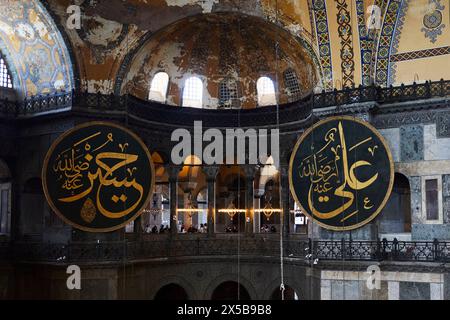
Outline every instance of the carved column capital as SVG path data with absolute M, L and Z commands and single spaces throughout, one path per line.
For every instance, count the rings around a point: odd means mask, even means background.
M 171 165 L 169 166 L 165 166 L 165 169 L 168 174 L 168 177 L 169 181 L 176 181 L 178 180 L 178 176 L 183 167 L 179 166 L 175 166 Z
M 255 178 L 256 173 L 259 168 L 255 165 L 245 165 L 242 170 L 243 170 L 245 177 L 247 181 L 253 181 Z
M 206 180 L 209 181 L 215 181 L 217 177 L 219 170 L 219 166 L 204 166 L 203 165 L 202 170 L 206 176 Z
M 296 143 L 298 138 L 297 138 L 291 143 L 287 143 L 288 146 L 282 147 L 280 151 L 280 167 L 284 166 L 289 164 L 290 158 L 294 147 Z

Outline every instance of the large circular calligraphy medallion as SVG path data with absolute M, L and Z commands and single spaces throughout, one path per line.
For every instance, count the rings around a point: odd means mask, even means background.
M 295 145 L 290 161 L 289 173 L 290 189 L 294 198 L 304 213 L 321 226 L 327 229 L 341 231 L 356 229 L 368 223 L 378 215 L 386 204 L 392 190 L 394 171 L 392 157 L 388 146 L 384 139 L 376 129 L 366 122 L 347 116 L 338 116 L 322 120 L 306 131 Z
M 91 232 L 107 232 L 119 229 L 138 217 L 149 202 L 155 179 L 154 167 L 149 151 L 145 145 L 134 133 L 123 127 L 112 123 L 100 122 L 90 122 L 75 127 L 62 135 L 53 143 L 46 156 L 42 172 L 43 187 L 47 201 L 56 214 L 60 216 L 65 222 L 81 230 Z

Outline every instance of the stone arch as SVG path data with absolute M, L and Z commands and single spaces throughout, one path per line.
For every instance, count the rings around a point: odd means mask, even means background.
M 211 300 L 251 300 L 248 292 L 246 288 L 242 284 L 235 281 L 225 281 L 215 288 L 211 296 Z
M 167 163 L 166 157 L 165 156 L 162 152 L 158 151 L 153 151 L 151 155 L 153 161 L 155 165 L 159 165 L 157 164 L 163 165 Z
M 411 223 L 412 218 L 411 213 L 411 189 L 409 180 L 407 176 L 399 172 L 396 172 L 394 178 L 393 190 L 380 216 L 379 223 L 379 234 L 386 234 L 411 233 Z
M 288 285 L 285 285 L 283 294 L 279 287 L 275 289 L 276 290 L 273 290 L 270 300 L 300 300 L 298 295 L 297 291 Z
M 237 282 L 236 280 L 238 279 L 240 284 L 243 286 L 248 293 L 251 300 L 256 300 L 260 298 L 255 288 L 252 284 L 251 281 L 239 274 L 239 279 L 236 274 L 228 273 L 230 274 L 224 274 L 213 279 L 206 288 L 204 293 L 203 300 L 210 300 L 213 294 L 214 290 L 218 287 L 223 283 L 228 282 Z
M 11 172 L 8 165 L 7 164 L 4 160 L 0 159 L 0 183 L 3 179 L 3 181 L 7 181 L 7 180 L 11 179 Z
M 166 157 L 164 156 L 166 155 L 159 151 L 154 151 L 151 153 L 151 157 L 155 168 L 155 171 L 156 181 L 160 182 L 162 181 L 166 181 L 169 179 L 168 178 L 165 166 L 167 163 Z
M 188 295 L 186 291 L 183 287 L 179 285 L 174 283 L 170 283 L 160 288 L 155 295 L 153 300 L 188 300 Z
M 64 20 L 60 23 L 59 17 L 56 13 L 54 9 L 52 9 L 48 1 L 40 1 L 42 6 L 45 8 L 55 24 L 65 44 L 71 61 L 73 82 L 73 89 L 77 89 L 81 88 L 81 84 L 80 69 L 78 61 L 75 54 L 72 40 L 68 32 L 62 23 L 67 22 Z
M 187 299 L 190 300 L 197 300 L 198 296 L 194 286 L 188 281 L 185 279 L 178 276 L 173 275 L 165 277 L 158 282 L 158 287 L 154 287 L 153 291 L 151 291 L 149 296 L 154 300 L 159 290 L 168 285 L 176 285 L 184 289 L 187 295 Z
M 299 300 L 303 300 L 307 298 L 304 292 L 304 288 L 302 291 L 302 287 L 300 283 L 293 278 L 291 277 L 285 277 L 284 282 L 285 287 L 289 287 L 293 289 L 297 293 Z M 272 300 L 274 294 L 276 290 L 280 288 L 281 280 L 278 276 L 277 278 L 273 280 L 265 287 L 264 292 L 262 299 L 267 300 Z

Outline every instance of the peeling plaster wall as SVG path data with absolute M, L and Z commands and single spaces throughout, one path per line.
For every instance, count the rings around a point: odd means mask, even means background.
M 228 12 L 240 13 L 258 17 L 282 27 L 294 38 L 300 38 L 307 44 L 310 54 L 320 58 L 315 62 L 323 74 L 330 74 L 330 80 L 322 85 L 318 85 L 317 90 L 325 89 L 341 88 L 343 82 L 348 86 L 370 83 L 372 77 L 376 74 L 384 75 L 376 81 L 381 85 L 407 83 L 418 77 L 419 81 L 428 80 L 437 80 L 448 77 L 448 68 L 439 67 L 448 61 L 450 53 L 447 32 L 449 21 L 448 10 L 450 0 L 433 0 L 436 4 L 432 11 L 429 4 L 431 0 L 403 1 L 395 0 L 380 0 L 376 2 L 382 9 L 382 30 L 371 32 L 366 31 L 366 22 L 369 17 L 368 6 L 373 2 L 360 0 L 329 1 L 313 0 L 287 0 L 275 2 L 271 0 L 248 0 L 244 1 L 226 0 L 83 0 L 41 0 L 48 3 L 58 22 L 68 35 L 75 53 L 84 90 L 91 90 L 90 82 L 112 81 L 107 89 L 109 93 L 120 91 L 121 82 L 115 83 L 117 77 L 123 79 L 123 72 L 135 51 L 152 36 L 174 23 L 183 19 L 201 14 Z M 66 23 L 69 15 L 66 11 L 67 7 L 74 3 L 80 4 L 83 14 L 81 30 L 67 30 Z M 442 22 L 433 30 L 433 18 L 437 17 L 436 10 L 442 14 Z M 351 30 L 351 36 L 347 37 L 338 31 L 342 30 Z M 418 36 L 407 37 L 404 30 L 409 30 Z M 345 53 L 350 48 L 353 55 Z M 380 61 L 380 53 L 386 60 Z M 383 41 L 379 41 L 383 32 Z M 376 43 L 386 44 L 381 46 Z
M 211 13 L 214 5 L 220 2 L 218 1 L 220 0 L 204 1 L 198 3 L 198 1 L 194 0 L 166 0 L 167 5 L 170 6 L 174 6 L 183 7 L 187 5 L 194 5 L 199 4 L 202 8 L 202 12 L 205 13 Z
M 150 0 L 97 0 L 93 2 L 80 0 L 74 2 L 69 0 L 45 0 L 57 18 L 58 22 L 68 35 L 78 62 L 82 86 L 81 90 L 92 90 L 96 87 L 101 88 L 102 92 L 113 93 L 116 83 L 108 83 L 108 87 L 97 84 L 113 81 L 123 66 L 127 55 L 140 46 L 145 38 L 158 31 L 183 18 L 211 12 L 236 12 L 256 16 L 272 22 L 278 22 L 280 26 L 284 26 L 292 35 L 306 39 L 312 44 L 312 34 L 307 2 L 291 0 L 280 4 L 279 13 L 275 12 L 273 3 L 269 1 L 250 0 L 238 2 L 231 0 Z M 77 2 L 82 8 L 82 26 L 80 30 L 71 30 L 67 28 L 66 23 L 69 15 L 66 11 L 67 7 Z
M 289 99 L 284 83 L 283 72 L 291 67 L 297 75 L 303 95 L 310 94 L 317 80 L 316 72 L 312 58 L 299 42 L 291 37 L 289 33 L 259 18 L 235 14 L 222 13 L 203 15 L 185 19 L 155 34 L 139 51 L 133 59 L 122 87 L 122 93 L 130 93 L 143 99 L 147 99 L 152 78 L 158 72 L 163 71 L 169 73 L 170 81 L 167 104 L 181 105 L 181 96 L 185 80 L 191 76 L 198 76 L 204 82 L 204 107 L 209 108 L 216 108 L 218 104 L 219 84 L 223 79 L 231 79 L 237 82 L 242 108 L 251 108 L 256 106 L 256 80 L 262 76 L 269 76 L 274 82 L 279 81 L 279 103 L 287 103 Z M 277 53 L 275 48 L 278 41 L 280 45 Z

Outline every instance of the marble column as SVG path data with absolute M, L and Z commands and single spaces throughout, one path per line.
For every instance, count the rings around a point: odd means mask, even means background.
M 253 234 L 254 224 L 254 216 L 253 218 L 254 212 L 253 204 L 254 194 L 254 181 L 255 179 L 256 167 L 251 165 L 246 165 L 243 170 L 245 175 L 246 184 L 245 199 L 246 206 L 245 223 L 245 235 L 249 235 Z
M 207 182 L 207 226 L 208 236 L 214 236 L 215 232 L 215 224 L 216 202 L 216 181 L 217 175 L 219 171 L 219 166 L 208 166 L 203 168 L 203 172 L 205 173 Z
M 142 237 L 142 229 L 143 231 L 142 224 L 142 215 L 140 216 L 134 220 L 133 228 L 133 232 L 134 232 L 136 238 L 138 238 L 138 239 Z
M 140 216 L 136 218 L 133 222 L 133 237 L 135 241 L 141 241 L 143 237 L 142 217 L 142 215 L 141 214 Z
M 291 218 L 289 201 L 290 199 L 289 176 L 289 167 L 286 165 L 282 165 L 280 169 L 280 177 L 281 203 L 282 211 L 280 214 L 280 223 L 282 224 L 283 232 L 284 235 L 288 235 L 290 231 L 290 216 Z
M 194 225 L 193 217 L 194 215 L 191 211 L 191 213 L 186 212 L 182 212 L 180 213 L 181 217 L 178 217 L 183 223 L 185 230 L 187 230 L 192 226 Z M 184 189 L 183 192 L 183 204 L 179 206 L 181 208 L 188 209 L 190 204 L 193 204 L 191 199 L 192 189 Z
M 178 233 L 178 227 L 177 204 L 177 186 L 178 176 L 181 169 L 179 166 L 170 166 L 166 167 L 169 178 L 169 189 L 170 197 L 169 201 L 170 211 L 170 232 L 172 236 Z
M 254 210 L 259 209 L 261 209 L 261 199 L 264 195 L 265 193 L 265 189 L 262 189 L 256 188 L 254 192 Z M 261 213 L 259 212 L 254 212 L 254 233 L 260 233 L 261 231 Z

